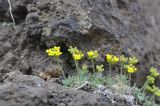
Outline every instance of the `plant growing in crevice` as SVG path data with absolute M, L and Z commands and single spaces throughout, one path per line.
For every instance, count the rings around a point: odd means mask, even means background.
M 98 85 L 102 85 L 120 94 L 124 94 L 129 91 L 129 94 L 133 94 L 136 98 L 136 100 L 137 104 L 141 104 L 144 106 L 156 106 L 155 103 L 155 96 L 160 96 L 160 90 L 155 84 L 156 78 L 160 76 L 156 68 L 151 67 L 150 70 L 150 75 L 147 76 L 147 79 L 142 88 L 140 89 L 136 87 L 136 83 L 132 88 L 131 85 L 131 75 L 139 70 L 136 68 L 136 64 L 137 64 L 139 60 L 134 56 L 130 57 L 126 57 L 122 55 L 118 57 L 114 55 L 110 54 L 106 54 L 106 59 L 109 64 L 109 73 L 108 77 L 106 77 L 101 74 L 105 71 L 104 67 L 105 66 L 101 64 L 99 65 L 95 65 L 95 61 L 98 57 L 99 55 L 98 51 L 94 50 L 95 51 L 91 50 L 87 52 L 87 56 L 90 61 L 91 61 L 93 72 L 92 76 L 88 70 L 88 65 L 83 63 L 80 67 L 79 61 L 83 59 L 84 55 L 84 53 L 75 47 L 70 46 L 68 50 L 71 54 L 75 63 L 77 74 L 73 76 L 68 76 L 70 77 L 66 78 L 63 71 L 62 72 L 63 76 L 66 79 L 62 80 L 63 85 L 67 87 L 71 87 L 75 88 L 75 90 L 79 89 L 83 87 L 87 84 L 90 84 L 92 88 L 96 88 Z M 54 46 L 55 47 L 46 50 L 46 51 L 49 57 L 50 56 L 55 57 L 55 59 L 60 67 L 62 68 L 60 64 L 60 55 L 63 53 L 60 51 L 60 47 Z M 121 68 L 120 69 L 120 76 L 119 74 L 111 78 L 112 74 L 112 66 L 116 64 L 120 64 Z M 148 92 L 149 93 L 153 95 L 151 97 L 147 96 Z M 125 70 L 125 72 L 122 71 Z M 128 77 L 127 75 L 128 72 Z
M 97 70 L 96 76 L 101 77 L 102 77 L 102 73 L 104 72 L 104 65 L 96 65 L 96 72 Z
M 133 65 L 131 64 L 127 66 L 127 69 L 129 81 L 129 85 L 131 86 L 131 74 L 135 73 L 137 70 L 137 68 Z
M 89 80 L 89 76 L 87 75 L 88 71 L 88 66 L 85 64 L 83 64 L 81 69 L 80 70 L 81 72 L 74 76 L 70 76 L 66 79 L 62 80 L 63 85 L 67 87 L 71 87 L 76 88 L 78 86 L 82 86 L 80 85 L 88 81 Z
M 142 86 L 141 90 L 144 94 L 146 91 L 148 92 L 152 94 L 152 95 L 149 100 L 150 102 L 155 103 L 155 97 L 157 97 L 155 96 L 160 97 L 160 90 L 156 85 L 155 87 L 155 82 L 156 78 L 160 76 L 160 75 L 157 70 L 156 68 L 152 67 L 150 69 L 150 75 L 147 76 L 147 79 L 143 86 Z
M 60 63 L 60 55 L 63 53 L 60 51 L 60 47 L 59 46 L 55 46 L 52 48 L 50 48 L 46 50 L 47 55 L 53 57 L 55 57 L 55 59 L 57 62 L 59 66 L 59 67 L 61 70 L 63 77 L 66 78 L 66 77 L 63 71 L 62 67 Z
M 159 88 L 155 86 L 155 82 L 156 78 L 160 75 L 159 74 L 156 69 L 156 68 L 151 67 L 150 70 L 150 75 L 147 76 L 147 79 L 143 86 L 142 85 L 141 89 L 139 89 L 135 86 L 131 88 L 133 88 L 133 93 L 136 98 L 137 98 L 137 102 L 141 103 L 142 104 L 144 105 L 142 106 L 157 106 L 155 102 L 155 96 L 158 96 L 159 98 L 160 94 L 160 90 Z M 148 94 L 149 92 L 149 96 Z
M 106 57 L 106 59 L 109 64 L 109 75 L 111 78 L 112 70 L 112 65 L 116 64 L 119 60 L 120 59 L 116 56 L 109 54 L 107 54 Z
M 154 85 L 155 81 L 156 78 L 160 75 L 157 71 L 156 68 L 152 67 L 150 69 L 150 75 L 147 76 L 147 79 L 141 89 L 143 93 L 144 91 L 145 93 L 145 91 L 147 87 L 149 91 L 149 86 Z
M 120 74 L 122 77 L 123 71 L 124 68 L 123 68 L 126 63 L 127 63 L 128 59 L 129 58 L 127 58 L 123 55 L 122 54 L 119 58 L 120 68 Z
M 136 65 L 138 63 L 138 59 L 134 56 L 130 57 L 128 59 L 128 64 Z
M 74 59 L 75 65 L 79 76 L 79 80 L 81 80 L 81 70 L 79 66 L 79 60 L 80 60 L 84 57 L 84 53 L 83 55 L 82 51 L 79 50 L 75 47 L 70 46 L 68 50 L 72 55 L 73 59 Z
M 124 61 L 128 60 L 126 61 L 128 62 L 125 62 L 123 66 L 125 67 L 123 68 L 127 71 L 125 71 L 125 76 L 128 72 L 129 85 L 131 86 L 131 78 L 132 76 L 131 75 L 136 72 L 137 72 L 137 68 L 134 66 L 138 63 L 138 59 L 134 56 L 133 57 L 125 58 Z
M 98 58 L 98 54 L 99 56 L 98 51 L 94 50 L 96 51 L 90 50 L 91 51 L 87 52 L 88 57 L 91 61 L 93 72 L 94 76 L 96 72 L 95 69 L 95 59 Z

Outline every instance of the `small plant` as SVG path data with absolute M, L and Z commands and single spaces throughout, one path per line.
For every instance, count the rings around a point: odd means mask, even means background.
M 98 77 L 102 77 L 102 73 L 104 70 L 104 65 L 96 65 L 96 67 L 97 73 L 96 73 Z
M 105 83 L 106 79 L 105 77 L 96 77 L 93 75 L 91 76 L 90 76 L 89 80 L 90 82 L 92 87 L 96 87 L 98 85 L 103 85 Z
M 133 57 L 129 57 L 128 62 L 128 64 L 130 64 L 134 65 L 138 63 L 138 59 L 134 56 Z
M 60 51 L 60 47 L 59 46 L 55 46 L 52 48 L 50 48 L 46 50 L 47 55 L 53 57 L 55 57 L 55 59 L 57 62 L 59 66 L 59 68 L 60 68 L 64 78 L 66 78 L 64 73 L 62 69 L 62 66 L 60 64 L 60 55 L 63 53 Z
M 137 68 L 131 64 L 127 66 L 127 70 L 129 74 L 128 78 L 129 76 L 129 85 L 132 85 L 130 84 L 131 80 L 131 74 L 136 72 L 137 70 Z
M 127 63 L 128 59 L 129 58 L 127 58 L 123 55 L 121 55 L 119 59 L 120 64 L 121 66 L 120 73 L 121 77 L 123 73 L 122 73 L 124 65 Z
M 148 98 L 144 92 L 141 92 L 141 90 L 135 86 L 132 87 L 133 94 L 135 97 L 136 98 L 136 102 L 142 104 L 146 101 L 148 100 Z
M 106 57 L 106 59 L 109 64 L 109 76 L 111 76 L 112 66 L 112 65 L 116 64 L 119 60 L 120 59 L 116 56 L 109 54 L 107 54 Z
M 147 76 L 147 80 L 146 81 L 142 87 L 141 89 L 143 93 L 144 91 L 145 93 L 146 87 L 149 91 L 149 86 L 154 85 L 155 81 L 155 77 L 156 78 L 160 75 L 157 71 L 156 68 L 152 67 L 150 69 L 150 75 Z
M 98 54 L 99 56 L 98 51 L 94 50 L 96 51 L 90 50 L 91 51 L 87 52 L 88 58 L 91 60 L 93 72 L 95 76 L 96 71 L 95 70 L 95 60 L 98 56 Z
M 75 46 L 74 49 L 71 45 L 68 50 L 72 55 L 73 58 L 76 66 L 77 72 L 78 70 L 79 79 L 81 79 L 81 75 L 80 77 L 81 73 L 81 69 L 79 67 L 79 60 L 80 60 L 84 57 L 84 53 L 83 55 L 82 51 L 78 50 Z
M 155 82 L 156 78 L 160 75 L 157 71 L 156 68 L 152 67 L 150 69 L 150 75 L 147 76 L 147 80 L 146 81 L 142 87 L 141 89 L 142 93 L 145 93 L 145 91 L 150 92 L 152 95 L 148 101 L 153 104 L 156 104 L 155 103 L 155 96 L 156 96 L 160 97 L 160 89 L 159 88 L 155 86 Z M 148 106 L 150 105 L 145 105 Z M 152 105 L 154 106 L 156 105 Z
M 123 63 L 124 70 L 125 68 L 127 73 L 128 73 L 129 84 L 131 87 L 131 82 L 130 84 L 131 80 L 131 75 L 136 72 L 137 72 L 137 68 L 134 66 L 138 63 L 138 59 L 134 56 L 133 57 L 125 58 L 126 57 L 121 57 L 121 60 L 124 60 L 122 61 Z M 126 76 L 126 73 L 125 74 Z
M 62 80 L 63 85 L 67 87 L 74 87 L 76 83 L 77 78 L 74 76 L 70 76 L 66 79 Z
M 87 64 L 82 64 L 81 72 L 81 76 L 80 74 L 82 80 L 85 80 L 83 79 L 88 80 L 89 79 L 87 75 L 88 71 L 88 67 Z
M 85 64 L 82 65 L 81 73 L 78 73 L 81 75 L 70 76 L 66 79 L 62 80 L 63 85 L 67 87 L 74 87 L 74 88 L 78 86 L 81 86 L 81 84 L 86 82 L 87 80 L 88 82 L 89 77 L 87 75 L 88 70 L 88 66 Z
M 104 70 L 104 66 L 102 65 L 96 65 L 96 73 L 95 74 L 90 76 L 89 80 L 91 84 L 92 87 L 96 87 L 98 85 L 104 85 L 104 84 L 106 80 L 106 78 L 104 77 L 102 77 L 102 73 Z

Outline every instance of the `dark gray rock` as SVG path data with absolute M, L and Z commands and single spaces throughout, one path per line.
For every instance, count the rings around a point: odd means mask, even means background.
M 69 70 L 73 70 L 74 66 L 71 66 L 73 62 L 66 49 L 71 45 L 76 46 L 82 50 L 85 51 L 92 49 L 97 49 L 100 53 L 100 59 L 98 59 L 98 63 L 104 63 L 105 61 L 103 58 L 108 51 L 111 51 L 115 54 L 119 55 L 122 49 L 124 54 L 129 55 L 134 55 L 138 57 L 140 61 L 138 65 L 139 70 L 141 70 L 133 79 L 137 81 L 141 86 L 146 77 L 141 77 L 147 74 L 146 69 L 152 65 L 159 66 L 160 59 L 159 56 L 159 37 L 158 33 L 159 29 L 158 16 L 158 12 L 154 15 L 154 10 L 158 10 L 153 3 L 149 6 L 150 10 L 145 7 L 151 2 L 143 1 L 118 0 L 116 1 L 110 2 L 110 0 L 101 0 L 97 1 L 91 0 L 75 0 L 63 0 L 65 1 L 57 0 L 51 0 L 47 1 L 41 0 L 21 0 L 23 1 L 15 0 L 11 1 L 13 10 L 13 14 L 17 23 L 17 28 L 16 32 L 11 29 L 12 26 L 1 27 L 1 39 L 0 43 L 4 45 L 4 46 L 0 48 L 1 54 L 0 52 L 1 57 L 5 58 L 4 56 L 8 51 L 12 49 L 15 54 L 19 57 L 19 61 L 15 64 L 13 68 L 19 68 L 21 60 L 31 63 L 30 67 L 33 70 L 37 70 L 41 67 L 46 67 L 52 60 L 48 61 L 45 54 L 45 49 L 50 47 L 54 45 L 60 45 L 62 49 L 63 55 L 63 63 L 67 73 Z M 158 1 L 154 0 L 156 1 L 158 6 Z M 26 55 L 25 51 L 28 51 Z M 106 63 L 106 68 L 108 66 Z
M 8 10 L 9 9 L 9 5 L 7 1 L 8 0 L 0 0 L 0 22 L 1 22 L 5 14 Z
M 42 79 L 36 76 L 23 75 L 21 72 L 17 71 L 9 73 L 6 75 L 7 77 L 4 81 L 4 83 L 9 83 L 7 82 L 22 84 L 20 85 L 25 85 L 35 87 L 44 87 L 45 85 L 45 81 Z
M 109 106 L 109 101 L 101 99 L 101 96 L 97 94 L 92 94 L 82 91 L 78 91 L 71 89 L 66 89 L 59 85 L 51 81 L 46 82 L 42 79 L 38 77 L 29 75 L 24 75 L 18 71 L 16 71 L 8 74 L 8 78 L 4 81 L 4 83 L 0 85 L 0 106 L 67 106 L 65 105 L 74 106 Z

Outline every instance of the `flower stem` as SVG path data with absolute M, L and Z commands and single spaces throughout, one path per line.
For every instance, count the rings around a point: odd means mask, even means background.
M 93 72 L 94 76 L 96 72 L 95 70 L 95 66 L 94 59 L 91 60 Z
M 61 64 L 60 66 L 59 57 L 57 57 L 56 60 L 62 73 L 63 76 L 66 80 L 66 77 L 63 70 Z
M 141 91 L 144 92 L 145 92 L 146 87 L 148 83 L 148 78 L 142 87 L 141 86 Z
M 121 63 L 120 75 L 122 76 L 122 73 L 123 67 Z
M 149 101 L 153 101 L 155 104 L 155 95 L 154 94 L 150 97 Z
M 129 73 L 129 84 L 131 87 L 131 73 Z
M 109 74 L 110 78 L 111 76 L 112 72 L 111 74 L 112 69 L 112 65 L 110 63 L 109 66 Z
M 79 79 L 81 82 L 81 73 L 79 67 L 79 62 L 75 60 L 75 62 L 76 68 L 78 72 Z

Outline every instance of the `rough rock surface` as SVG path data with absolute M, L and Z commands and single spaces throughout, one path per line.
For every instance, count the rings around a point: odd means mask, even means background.
M 72 61 L 68 55 L 67 49 L 69 45 L 73 45 L 85 51 L 91 49 L 99 49 L 101 56 L 100 58 L 103 58 L 105 53 L 111 51 L 116 54 L 120 54 L 120 47 L 126 55 L 135 55 L 139 57 L 140 61 L 138 66 L 141 71 L 137 76 L 139 81 L 143 80 L 141 76 L 143 72 L 147 68 L 152 65 L 159 66 L 160 59 L 159 54 L 159 45 L 158 25 L 157 20 L 158 16 L 154 14 L 149 14 L 155 9 L 152 9 L 152 3 L 150 6 L 150 10 L 146 9 L 148 2 L 132 0 L 113 0 L 112 2 L 109 0 L 101 0 L 97 1 L 91 0 L 62 0 L 46 0 L 48 1 L 40 0 L 12 0 L 11 2 L 12 4 L 13 14 L 16 21 L 17 29 L 14 31 L 11 24 L 6 24 L 4 20 L 0 27 L 0 44 L 2 45 L 0 48 L 0 55 L 1 67 L 6 70 L 10 71 L 14 69 L 19 69 L 24 72 L 22 73 L 29 74 L 36 71 L 45 71 L 47 67 L 52 67 L 52 60 L 46 57 L 45 50 L 53 45 L 60 45 L 64 53 L 62 57 L 62 62 L 67 75 L 74 67 L 72 65 Z M 4 18 L 5 20 L 10 19 L 10 16 L 5 16 Z M 98 62 L 104 62 L 104 59 L 102 59 Z M 1 2 L 5 1 L 6 0 L 2 0 Z
M 141 86 L 148 72 L 148 68 L 153 65 L 159 69 L 160 63 L 160 49 L 159 45 L 160 39 L 159 33 L 160 29 L 159 16 L 159 0 L 89 0 L 10 0 L 12 5 L 13 13 L 16 23 L 16 30 L 14 30 L 11 23 L 12 21 L 8 12 L 8 5 L 7 0 L 0 0 L 0 68 L 0 81 L 4 83 L 3 88 L 7 87 L 6 77 L 8 72 L 15 70 L 20 70 L 24 74 L 28 75 L 32 75 L 38 72 L 46 71 L 50 68 L 54 69 L 55 63 L 53 59 L 46 56 L 45 50 L 53 45 L 60 45 L 62 49 L 63 54 L 61 63 L 63 64 L 63 68 L 65 71 L 66 75 L 68 75 L 74 71 L 75 66 L 73 66 L 73 62 L 67 50 L 70 45 L 76 46 L 82 50 L 85 51 L 92 49 L 97 49 L 100 53 L 100 58 L 96 61 L 100 63 L 105 63 L 104 55 L 111 50 L 115 54 L 119 55 L 122 47 L 124 55 L 133 55 L 137 56 L 140 60 L 138 67 L 140 71 L 135 75 L 133 80 L 137 82 Z M 16 86 L 18 82 L 14 84 L 16 89 L 19 89 L 19 85 Z M 26 92 L 29 92 L 31 88 L 27 88 Z M 106 69 L 109 67 L 105 64 Z M 160 84 L 157 82 L 159 86 Z
M 0 85 L 0 106 L 67 106 L 109 106 L 109 101 L 106 99 L 102 99 L 102 97 L 100 95 L 92 94 L 82 91 L 78 91 L 70 89 L 66 89 L 59 85 L 55 83 L 51 80 L 47 82 L 46 82 L 38 77 L 28 75 L 24 75 L 20 72 L 19 71 L 15 71 L 8 74 L 8 76 L 4 83 Z
M 8 11 L 8 7 L 9 7 L 7 0 L 0 0 L 0 20 L 2 20 L 2 19 L 7 11 Z

